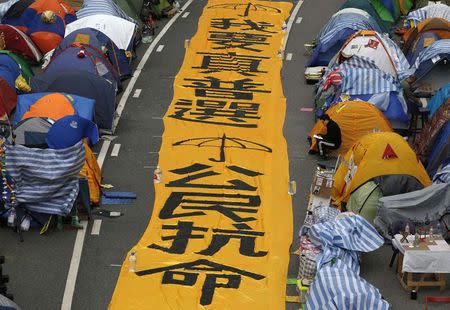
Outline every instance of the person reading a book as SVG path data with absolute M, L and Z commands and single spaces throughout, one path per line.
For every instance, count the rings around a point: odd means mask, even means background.
M 317 142 L 319 153 L 321 157 L 326 157 L 326 152 L 329 150 L 334 150 L 339 148 L 341 144 L 341 131 L 337 123 L 332 120 L 328 114 L 324 114 L 319 118 L 323 123 L 327 129 L 326 135 L 314 135 L 318 142 Z

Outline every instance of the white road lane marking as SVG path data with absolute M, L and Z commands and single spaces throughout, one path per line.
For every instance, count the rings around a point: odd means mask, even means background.
M 296 21 L 296 24 L 300 24 L 302 22 L 303 18 L 304 17 L 298 17 Z
M 145 166 L 142 168 L 146 169 L 150 169 L 158 167 L 156 166 L 150 165 L 149 166 Z
M 112 131 L 114 134 L 128 99 L 134 87 L 134 86 L 150 56 L 156 46 L 169 29 L 193 1 L 194 0 L 188 0 L 178 13 L 171 18 L 150 45 L 142 58 L 123 94 L 116 109 L 115 117 L 113 122 Z M 87 222 L 82 220 L 83 230 L 78 230 L 75 242 L 71 261 L 64 292 L 61 310 L 71 310 L 77 276 L 85 237 L 87 228 Z M 102 145 L 102 149 L 97 160 L 101 169 L 110 144 L 110 141 L 105 140 Z
M 190 12 L 185 12 L 182 16 L 182 18 L 187 18 L 189 16 Z
M 92 226 L 91 235 L 98 235 L 100 234 L 100 230 L 102 222 L 103 221 L 99 219 L 95 219 L 97 220 L 94 220 L 94 222 Z
M 61 309 L 62 310 L 69 310 L 71 309 L 74 292 L 81 257 L 83 246 L 84 241 L 87 229 L 88 223 L 87 221 L 81 221 L 82 226 L 83 224 L 83 229 L 78 230 L 77 233 L 72 256 L 69 269 L 68 276 L 66 282 Z
M 109 147 L 111 143 L 112 142 L 108 140 L 104 140 L 99 154 L 97 158 L 97 161 L 100 167 L 101 169 L 102 167 L 107 154 Z
M 156 52 L 160 52 L 164 49 L 164 45 L 159 45 L 157 49 L 156 48 Z
M 284 39 L 283 50 L 287 49 L 286 48 L 290 32 L 296 16 L 297 15 L 300 8 L 304 1 L 298 1 L 294 9 L 293 10 L 291 15 L 288 21 L 286 33 L 286 35 Z
M 122 267 L 122 265 L 120 264 L 111 264 L 108 266 L 115 267 Z
M 291 61 L 293 56 L 293 54 L 292 53 L 288 53 L 286 56 L 286 60 L 289 61 Z
M 133 98 L 139 98 L 139 97 L 141 93 L 142 89 L 136 89 L 133 95 Z
M 162 117 L 153 116 L 153 117 L 150 118 L 152 119 L 157 120 L 161 120 L 164 118 Z
M 157 45 L 162 38 L 169 29 L 194 0 L 188 0 L 178 13 L 173 16 L 167 23 L 165 26 L 152 42 L 145 53 L 137 67 L 133 75 L 120 100 L 116 110 L 114 121 L 113 122 L 112 131 L 113 133 L 116 129 L 128 99 L 134 86 L 150 56 Z
M 111 152 L 111 156 L 113 157 L 117 157 L 119 153 L 121 145 L 122 144 L 115 144 L 113 147 L 112 151 Z

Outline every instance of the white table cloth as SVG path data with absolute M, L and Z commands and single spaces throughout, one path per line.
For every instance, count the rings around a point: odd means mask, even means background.
M 428 245 L 428 250 L 409 249 L 409 246 L 412 246 L 414 241 L 414 236 L 410 235 L 408 238 L 409 243 L 399 243 L 403 236 L 398 233 L 392 241 L 394 246 L 404 255 L 402 268 L 403 272 L 420 273 L 450 273 L 450 247 L 445 240 L 436 240 L 436 245 Z

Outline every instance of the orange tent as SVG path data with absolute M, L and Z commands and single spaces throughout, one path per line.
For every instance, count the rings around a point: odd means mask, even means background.
M 56 121 L 61 118 L 68 115 L 75 115 L 75 110 L 70 102 L 66 96 L 62 94 L 58 93 L 53 93 L 48 95 L 44 96 L 35 102 L 29 109 L 26 113 L 24 113 L 21 119 L 22 120 L 33 117 L 45 117 L 50 118 Z
M 333 151 L 338 154 L 345 154 L 355 142 L 367 134 L 375 132 L 392 132 L 392 128 L 389 122 L 383 114 L 377 107 L 370 103 L 362 101 L 349 101 L 345 102 L 341 102 L 331 107 L 326 113 L 340 126 L 342 138 L 342 143 L 339 149 Z M 312 129 L 308 136 L 311 142 L 311 150 L 317 150 L 317 140 L 312 136 L 326 133 L 326 129 L 322 122 L 319 120 Z
M 352 192 L 368 181 L 378 176 L 389 175 L 406 175 L 414 177 L 425 186 L 431 185 L 431 181 L 424 168 L 417 156 L 405 140 L 398 134 L 391 132 L 385 132 L 381 133 L 374 133 L 366 135 L 355 143 L 349 151 L 345 154 L 343 162 L 339 166 L 334 176 L 333 182 L 332 197 L 334 204 L 340 206 L 342 202 L 346 202 L 349 198 Z
M 56 14 L 55 15 L 59 16 L 62 20 L 65 20 L 66 16 L 70 14 L 74 16 L 75 12 L 71 5 L 65 1 L 59 0 L 37 0 L 27 8 L 32 9 L 39 13 L 49 10 Z
M 408 29 L 408 30 L 403 36 L 404 43 L 403 47 L 403 51 L 406 55 L 410 49 L 414 47 L 414 44 L 419 34 L 426 32 L 432 32 L 439 36 L 441 40 L 442 39 L 450 39 L 450 22 L 445 19 L 441 18 L 431 18 L 421 21 L 416 27 Z

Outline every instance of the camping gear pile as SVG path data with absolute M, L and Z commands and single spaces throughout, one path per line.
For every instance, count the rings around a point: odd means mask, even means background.
M 373 228 L 388 240 L 405 228 L 405 222 L 421 230 L 436 226 L 445 239 L 449 236 L 450 224 L 450 79 L 449 71 L 450 35 L 450 8 L 444 0 L 438 3 L 405 0 L 377 1 L 364 1 L 348 0 L 322 29 L 313 42 L 305 44 L 310 56 L 305 73 L 307 81 L 316 81 L 315 116 L 318 117 L 325 113 L 340 126 L 342 143 L 338 149 L 331 151 L 338 157 L 334 173 L 330 203 L 324 206 L 359 215 Z M 328 270 L 320 273 L 320 263 L 326 254 L 322 244 L 313 241 L 310 235 L 302 234 L 300 252 L 308 253 L 309 270 L 318 270 L 309 290 L 308 305 L 311 309 L 326 308 L 328 298 L 343 301 L 346 309 L 351 303 L 344 292 L 339 296 L 328 296 L 334 294 L 332 288 L 345 270 Z M 315 136 L 327 134 L 323 121 L 318 121 L 307 136 L 312 154 L 318 150 Z M 368 288 L 352 297 L 364 299 L 365 294 L 373 290 Z M 308 220 L 308 214 L 304 228 L 323 224 Z M 326 234 L 327 227 L 318 226 L 317 233 Z M 332 236 L 325 236 L 322 241 L 328 243 Z M 305 276 L 300 269 L 299 278 Z M 340 249 L 345 248 L 343 243 L 339 243 Z
M 9 225 L 18 230 L 27 230 L 32 224 L 39 224 L 44 232 L 53 218 L 71 215 L 73 225 L 81 229 L 74 205 L 80 203 L 85 206 L 90 216 L 90 205 L 99 205 L 101 197 L 101 171 L 90 148 L 99 141 L 99 133 L 109 134 L 113 132 L 113 122 L 118 94 L 121 90 L 121 82 L 132 76 L 132 63 L 136 56 L 136 47 L 140 40 L 140 32 L 148 20 L 142 20 L 141 11 L 145 1 L 109 0 L 10 0 L 0 4 L 0 135 L 0 160 L 2 175 L 2 202 L 0 206 L 0 218 L 7 219 Z M 155 8 L 160 14 L 169 7 L 173 8 L 172 2 L 162 1 Z M 34 75 L 31 66 L 42 65 L 41 74 Z M 148 18 L 154 11 L 146 12 Z

